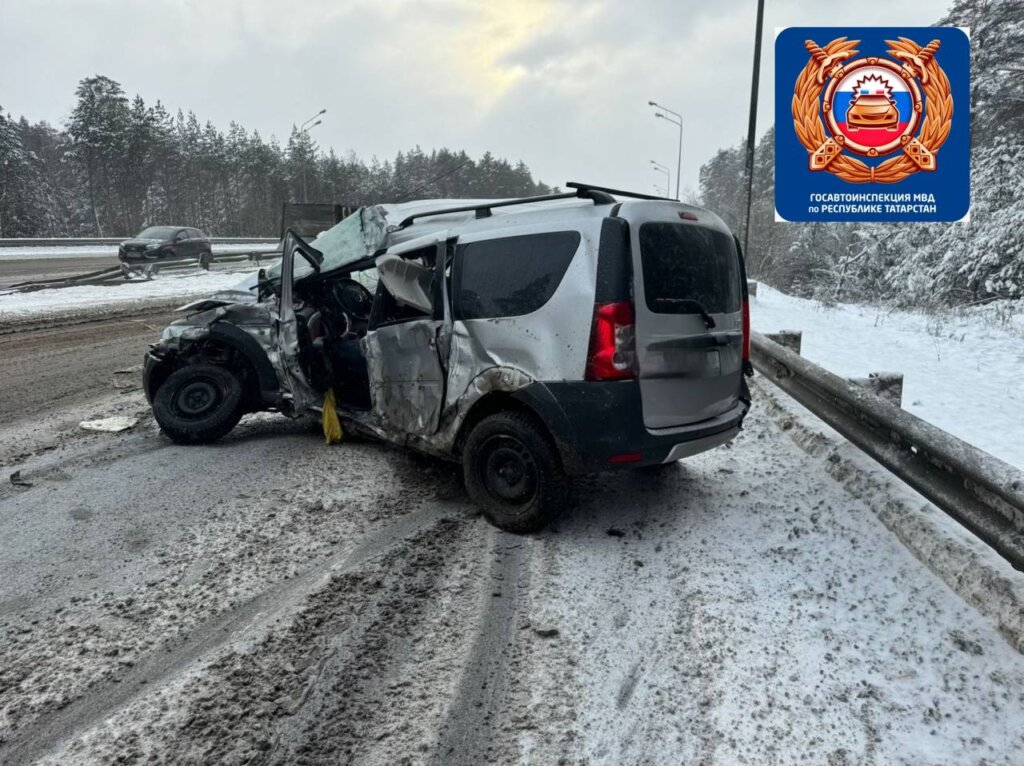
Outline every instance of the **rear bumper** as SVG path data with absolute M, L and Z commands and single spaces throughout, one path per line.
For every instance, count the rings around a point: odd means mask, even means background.
M 612 469 L 653 465 L 676 460 L 722 445 L 737 435 L 750 406 L 749 395 L 744 381 L 740 399 L 732 408 L 713 418 L 679 427 L 663 429 L 649 429 L 644 426 L 639 384 L 635 381 L 614 382 L 536 382 L 517 392 L 516 397 L 539 414 L 555 438 L 569 473 L 586 473 Z

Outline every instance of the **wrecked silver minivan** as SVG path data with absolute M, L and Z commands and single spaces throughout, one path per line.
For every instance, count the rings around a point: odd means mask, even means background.
M 320 409 L 330 391 L 345 427 L 462 463 L 467 491 L 496 525 L 516 532 L 537 529 L 563 504 L 567 476 L 615 468 L 666 465 L 734 439 L 749 408 L 749 318 L 743 262 L 736 239 L 715 214 L 670 200 L 571 183 L 572 192 L 503 201 L 435 201 L 360 209 L 309 244 L 289 231 L 279 266 L 261 272 L 250 290 L 219 295 L 181 308 L 188 316 L 169 325 L 145 358 L 144 383 L 157 423 L 178 443 L 205 443 L 226 435 L 246 412 L 272 410 L 294 418 Z

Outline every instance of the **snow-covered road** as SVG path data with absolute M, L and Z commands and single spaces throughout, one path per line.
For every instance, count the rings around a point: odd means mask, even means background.
M 668 763 L 1017 764 L 1024 762 L 1024 659 L 993 625 L 1009 591 L 1024 591 L 1024 577 L 969 540 L 963 566 L 949 556 L 966 533 L 875 467 L 882 481 L 850 481 L 845 451 L 811 455 L 789 438 L 798 430 L 763 391 L 736 442 L 661 471 L 608 473 L 576 482 L 572 502 L 549 531 L 521 538 L 493 530 L 467 505 L 457 467 L 358 439 L 327 448 L 314 429 L 273 415 L 251 416 L 216 446 L 175 447 L 157 431 L 132 370 L 151 330 L 146 315 L 167 309 L 166 301 L 113 316 L 17 319 L 5 329 L 0 387 L 10 395 L 0 433 L 0 537 L 0 763 L 97 763 L 145 761 L 168 763 L 664 764 Z M 755 307 L 755 323 L 804 329 L 806 355 L 816 358 L 814 317 L 833 332 L 832 341 L 868 355 L 876 345 L 853 331 L 863 314 L 849 309 L 822 314 L 766 292 Z M 139 418 L 138 427 L 121 434 L 85 433 L 78 421 L 112 415 Z M 966 578 L 987 567 L 998 577 L 976 577 L 972 604 L 992 593 L 993 608 L 976 611 L 959 596 Z M 836 357 L 832 363 L 861 374 L 881 366 Z M 920 541 L 931 524 L 952 526 L 951 537 Z M 918 519 L 891 530 L 895 508 Z M 920 561 L 903 545 L 911 526 Z M 906 321 L 905 356 L 913 346 L 913 323 Z M 954 590 L 921 561 L 945 573 Z
M 1024 314 L 1024 302 L 1008 307 L 1002 320 L 997 320 L 992 309 L 978 309 L 964 317 L 943 317 L 857 305 L 840 305 L 826 309 L 812 301 L 793 297 L 761 284 L 751 306 L 753 328 L 759 331 L 802 330 L 802 356 L 843 377 L 866 377 L 870 372 L 893 371 L 904 373 L 903 409 L 1020 468 L 1024 468 Z
M 658 472 L 616 472 L 578 482 L 573 502 L 550 531 L 530 538 L 496 532 L 466 506 L 457 468 L 367 442 L 325 447 L 320 436 L 276 416 L 251 417 L 223 442 L 210 447 L 178 448 L 158 434 L 137 391 L 100 396 L 81 413 L 58 412 L 1 436 L 3 462 L 24 484 L 0 487 L 0 633 L 0 761 L 64 763 L 156 762 L 660 764 L 672 763 L 1015 764 L 1024 759 L 1024 661 L 988 623 L 910 554 L 861 498 L 850 495 L 787 437 L 757 404 L 736 443 Z M 121 435 L 83 434 L 71 426 L 78 415 L 138 415 L 140 427 Z

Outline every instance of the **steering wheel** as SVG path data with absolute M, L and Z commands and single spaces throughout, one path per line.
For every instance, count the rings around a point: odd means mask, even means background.
M 368 321 L 373 301 L 373 297 L 367 288 L 355 280 L 345 279 L 334 284 L 332 288 L 333 296 L 348 317 L 363 322 Z

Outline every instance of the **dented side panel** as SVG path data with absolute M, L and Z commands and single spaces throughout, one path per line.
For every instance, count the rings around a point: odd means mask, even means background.
M 599 222 L 591 229 L 582 229 L 579 248 L 551 299 L 537 311 L 519 316 L 454 321 L 452 329 L 452 346 L 449 358 L 449 388 L 445 409 L 452 409 L 465 397 L 474 397 L 476 378 L 491 368 L 519 371 L 519 376 L 505 376 L 500 385 L 490 384 L 489 390 L 514 391 L 534 380 L 578 380 L 583 378 L 593 313 L 596 258 L 589 255 L 596 252 Z M 487 237 L 460 237 L 460 244 L 495 237 L 508 236 L 510 232 L 494 231 Z M 530 234 L 533 227 L 518 227 L 513 234 Z
M 438 338 L 443 322 L 423 319 L 411 321 L 379 328 L 367 334 L 362 345 L 368 361 L 371 402 L 374 414 L 378 416 L 383 427 L 391 431 L 406 432 L 411 436 L 426 437 L 437 431 L 444 394 L 444 376 L 437 350 Z
M 474 405 L 487 395 L 497 392 L 514 393 L 539 380 L 579 380 L 583 374 L 592 320 L 596 259 L 587 255 L 596 252 L 600 221 L 591 229 L 582 229 L 580 248 L 551 299 L 537 311 L 527 315 L 451 322 L 447 363 L 447 389 L 436 433 L 412 438 L 406 443 L 439 454 L 450 453 L 466 417 Z M 529 234 L 533 227 L 518 226 L 513 232 L 493 231 L 484 236 L 459 237 L 459 243 L 517 234 Z

